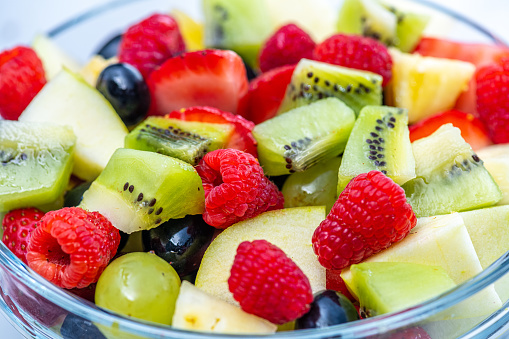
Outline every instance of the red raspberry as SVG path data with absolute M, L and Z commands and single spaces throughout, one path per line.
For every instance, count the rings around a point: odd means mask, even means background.
M 83 288 L 97 281 L 102 272 L 116 252 L 120 241 L 119 231 L 104 217 L 99 212 L 89 212 L 77 207 L 72 207 L 49 212 L 45 214 L 36 230 L 32 233 L 32 237 L 28 248 L 27 259 L 29 266 L 36 272 L 51 282 L 62 288 Z
M 237 222 L 254 217 L 263 212 L 283 208 L 284 199 L 282 194 L 273 183 L 264 176 L 263 170 L 255 157 L 248 153 L 233 149 L 221 149 L 206 154 L 196 168 L 202 180 L 205 193 L 205 210 L 203 218 L 208 224 L 217 228 L 223 229 Z
M 119 48 L 119 61 L 131 64 L 136 67 L 145 78 L 156 68 L 168 59 L 181 54 L 185 52 L 185 44 L 181 35 L 176 21 L 170 15 L 154 14 L 153 15 L 132 26 L 123 34 Z
M 11 211 L 4 216 L 3 223 L 3 233 L 2 242 L 20 259 L 27 265 L 26 255 L 31 236 L 32 231 L 36 229 L 38 223 L 44 215 L 43 212 L 35 208 L 28 208 L 24 209 L 19 209 Z
M 320 61 L 351 68 L 368 71 L 379 74 L 383 77 L 383 87 L 389 82 L 392 76 L 392 59 L 385 45 L 371 38 L 354 35 L 337 34 L 332 36 L 316 46 L 314 50 L 314 59 Z
M 263 318 L 275 324 L 282 324 L 297 319 L 308 311 L 313 298 L 311 287 L 308 279 L 302 271 L 281 249 L 265 240 L 254 240 L 253 242 L 245 241 L 238 246 L 237 251 L 228 281 L 229 289 L 244 311 Z
M 372 171 L 368 173 L 363 173 L 352 179 L 345 189 L 340 195 L 326 219 L 319 226 L 315 231 L 312 238 L 313 248 L 318 257 L 319 262 L 326 268 L 339 270 L 357 263 L 403 239 L 416 224 L 417 220 L 411 206 L 407 203 L 404 190 L 385 175 L 378 171 Z
M 24 47 L 20 46 L 0 53 L 0 114 L 4 119 L 13 120 L 17 120 L 19 116 L 46 83 L 45 74 L 41 60 L 31 48 Z
M 480 118 L 488 129 L 491 139 L 496 143 L 509 143 L 509 58 L 502 58 L 499 64 L 491 64 L 481 68 L 476 72 L 477 94 L 477 109 Z
M 259 57 L 259 65 L 262 72 L 268 71 L 274 68 L 286 65 L 292 65 L 298 63 L 300 59 L 305 58 L 311 59 L 313 54 L 313 50 L 316 44 L 308 34 L 300 28 L 294 24 L 288 24 L 278 29 L 264 44 L 261 49 Z

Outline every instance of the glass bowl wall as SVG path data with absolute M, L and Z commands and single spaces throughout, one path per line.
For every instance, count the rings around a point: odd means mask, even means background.
M 217 335 L 178 331 L 166 326 L 159 326 L 121 317 L 107 312 L 54 286 L 33 272 L 14 256 L 4 245 L 0 242 L 0 307 L 10 322 L 27 337 L 42 338 L 79 338 L 80 332 L 65 337 L 66 330 L 61 326 L 65 318 L 74 315 L 74 321 L 84 330 L 92 324 L 101 330 L 105 338 L 149 338 L 202 339 L 228 337 L 224 335 Z M 505 300 L 491 308 L 471 307 L 483 303 L 496 286 L 509 285 L 509 253 L 506 254 L 480 274 L 449 292 L 410 309 L 401 312 L 319 330 L 306 330 L 276 333 L 273 338 L 371 338 L 388 339 L 396 333 L 415 326 L 423 327 L 434 339 L 455 338 L 483 338 L 504 336 L 505 326 L 509 321 L 509 303 Z M 111 2 L 84 14 L 57 27 L 48 33 L 58 45 L 83 63 L 108 40 L 126 29 L 129 25 L 154 12 L 168 12 L 172 9 L 178 8 L 196 18 L 201 18 L 200 1 L 125 0 Z M 425 2 L 411 2 L 413 7 L 432 13 L 449 21 L 447 37 L 458 40 L 498 44 L 503 43 L 483 28 L 463 17 Z M 473 309 L 468 316 L 458 310 Z M 339 7 L 341 0 L 330 0 Z M 100 334 L 92 336 L 100 339 Z

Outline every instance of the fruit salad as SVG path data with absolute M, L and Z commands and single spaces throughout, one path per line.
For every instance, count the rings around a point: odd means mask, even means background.
M 37 36 L 31 46 L 16 46 L 0 53 L 0 208 L 4 245 L 31 270 L 53 284 L 113 314 L 185 331 L 247 335 L 326 328 L 407 309 L 450 291 L 480 273 L 509 249 L 509 99 L 509 47 L 458 42 L 428 35 L 434 17 L 376 0 L 345 0 L 329 25 L 311 20 L 314 9 L 289 21 L 280 11 L 285 1 L 203 0 L 204 22 L 195 21 L 184 12 L 154 13 L 129 25 L 125 31 L 100 48 L 84 67 L 78 64 L 46 36 Z M 432 321 L 397 331 L 392 338 L 452 338 L 466 332 L 509 300 L 507 277 L 438 315 Z M 84 331 L 96 338 L 123 337 L 118 329 L 93 323 L 58 307 L 45 310 L 30 293 L 12 286 L 4 286 L 11 298 L 47 327 L 57 328 L 63 338 L 74 338 Z

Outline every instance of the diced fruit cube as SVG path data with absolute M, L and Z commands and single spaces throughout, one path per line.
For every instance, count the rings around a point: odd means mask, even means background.
M 485 167 L 492 176 L 502 192 L 502 199 L 496 205 L 509 205 L 509 144 L 500 144 L 483 148 L 477 152 L 479 158 L 483 160 Z
M 84 180 L 94 180 L 104 168 L 115 150 L 123 146 L 124 139 L 127 134 L 127 129 L 108 101 L 95 89 L 91 87 L 81 78 L 69 71 L 64 69 L 43 88 L 18 119 L 22 121 L 29 122 L 48 122 L 71 126 L 77 138 L 74 156 L 74 163 L 73 174 Z

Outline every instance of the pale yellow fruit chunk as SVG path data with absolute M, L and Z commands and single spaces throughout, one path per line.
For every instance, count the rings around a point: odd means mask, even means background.
M 309 279 L 313 293 L 325 289 L 325 270 L 319 263 L 313 251 L 311 240 L 314 231 L 325 218 L 325 207 L 306 207 L 292 208 L 266 212 L 254 218 L 240 222 L 229 227 L 216 237 L 207 250 L 202 260 L 196 279 L 196 286 L 206 292 L 232 304 L 237 304 L 228 288 L 228 280 L 238 245 L 242 242 L 264 239 L 280 248 L 290 258 L 294 261 Z
M 202 291 L 187 281 L 183 281 L 180 290 L 177 300 L 173 317 L 172 324 L 174 328 L 193 331 L 239 334 L 270 334 L 275 332 L 277 327 L 266 320 L 245 312 L 241 309 L 224 301 L 214 297 Z
M 400 53 L 397 49 L 391 48 L 390 53 L 393 62 L 391 87 L 388 92 L 393 96 L 389 100 L 397 107 L 408 109 L 409 123 L 414 123 L 436 113 L 447 110 L 453 107 L 459 95 L 468 88 L 468 83 L 475 70 L 475 66 L 471 63 L 455 60 L 430 57 L 423 57 L 417 54 Z
M 44 35 L 37 35 L 32 43 L 32 47 L 42 62 L 45 72 L 45 76 L 48 81 L 58 74 L 64 67 L 74 72 L 78 72 L 81 67 L 77 61 L 75 60 L 58 46 L 48 37 Z
M 196 51 L 205 49 L 204 42 L 204 28 L 203 24 L 197 22 L 185 13 L 181 11 L 177 10 L 172 10 L 171 16 L 176 20 L 181 34 L 186 46 L 186 51 Z
M 492 176 L 502 192 L 502 199 L 496 205 L 509 205 L 509 144 L 500 144 L 486 147 L 478 151 L 477 154 L 484 163 L 485 167 Z
M 84 67 L 80 70 L 80 74 L 88 84 L 95 88 L 97 80 L 101 72 L 108 66 L 119 62 L 117 57 L 113 57 L 109 59 L 105 59 L 99 55 L 94 55 Z

